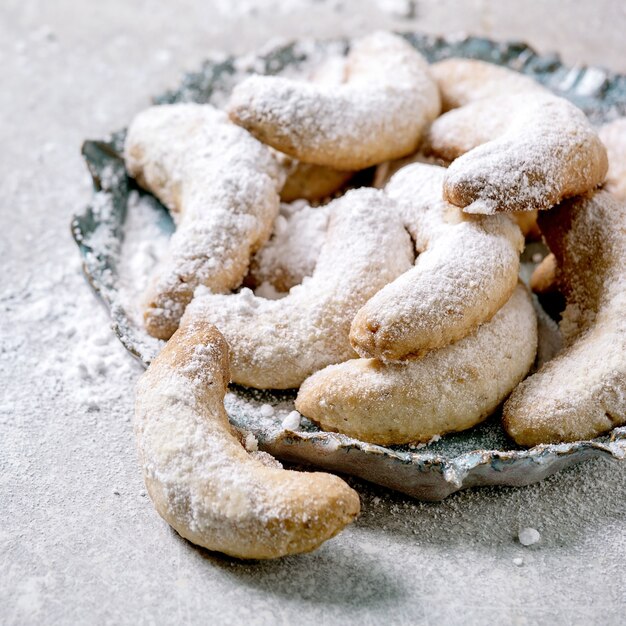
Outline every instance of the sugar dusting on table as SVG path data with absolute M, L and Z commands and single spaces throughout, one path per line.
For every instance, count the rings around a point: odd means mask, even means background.
M 5 33 L 6 96 L 28 99 L 28 108 L 8 109 L 1 124 L 10 134 L 16 117 L 29 112 L 22 140 L 4 150 L 6 211 L 0 240 L 6 279 L 0 288 L 3 393 L 0 406 L 2 528 L 0 550 L 7 563 L 0 594 L 7 617 L 21 623 L 76 622 L 88 615 L 95 621 L 193 620 L 203 615 L 252 621 L 296 621 L 306 614 L 307 622 L 387 620 L 415 622 L 457 620 L 463 605 L 470 623 L 488 619 L 540 621 L 584 619 L 618 623 L 623 589 L 623 557 L 626 552 L 624 465 L 592 461 L 524 489 L 490 488 L 467 490 L 439 504 L 421 503 L 364 483 L 355 483 L 362 495 L 363 513 L 357 524 L 316 553 L 278 563 L 226 561 L 196 550 L 173 533 L 154 514 L 139 477 L 130 426 L 132 387 L 141 370 L 122 348 L 82 274 L 76 248 L 67 233 L 67 221 L 87 200 L 88 182 L 75 151 L 80 139 L 106 124 L 110 128 L 158 85 L 164 86 L 171 78 L 155 77 L 149 62 L 161 26 L 181 9 L 163 2 L 141 16 L 141 6 L 114 2 L 95 17 L 88 3 L 77 4 L 74 23 L 82 28 L 79 56 L 61 23 L 27 32 L 28 28 L 54 16 L 34 13 L 25 2 L 8 4 L 7 12 L 32 15 Z M 198 41 L 207 42 L 206 23 L 188 18 L 174 36 L 173 55 L 188 54 L 172 66 L 196 63 Z M 516 547 L 516 530 L 520 524 L 542 528 L 541 551 Z M 106 365 L 106 375 L 92 371 L 88 380 L 76 377 L 76 364 L 97 353 Z M 102 40 L 102 36 L 122 14 L 141 26 L 130 41 L 127 32 Z M 346 32 L 364 27 L 366 13 L 346 16 Z M 37 81 L 39 88 L 51 87 L 46 97 L 23 88 L 25 80 Z M 582 3 L 569 2 L 571 26 L 585 10 Z M 210 41 L 235 41 L 238 23 Z M 511 560 L 523 550 L 525 567 L 519 571 Z M 128 59 L 138 55 L 147 62 L 134 69 Z M 293 34 L 299 35 L 309 24 L 294 23 Z M 238 46 L 252 44 L 249 32 Z M 135 87 L 132 98 L 124 89 L 129 83 Z M 61 79 L 67 90 L 52 88 Z M 37 137 L 48 138 L 40 151 Z M 92 399 L 100 410 L 87 410 Z M 541 2 L 530 11 L 541 13 Z M 83 102 L 94 103 L 81 112 Z

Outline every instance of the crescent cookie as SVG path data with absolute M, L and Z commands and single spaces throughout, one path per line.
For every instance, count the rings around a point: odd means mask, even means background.
M 284 181 L 284 171 L 269 149 L 243 130 L 230 122 L 224 113 L 208 105 L 177 104 L 152 107 L 137 115 L 129 127 L 125 145 L 125 163 L 130 176 L 160 199 L 172 212 L 177 228 L 171 239 L 166 256 L 155 270 L 153 280 L 145 295 L 145 325 L 150 335 L 167 340 L 175 330 L 196 286 L 203 285 L 215 291 L 227 291 L 238 286 L 246 274 L 251 254 L 267 240 L 279 208 L 279 192 Z
M 556 281 L 567 302 L 560 325 L 565 347 L 535 374 L 527 379 L 514 391 L 504 407 L 503 420 L 506 431 L 520 445 L 530 446 L 538 444 L 590 439 L 626 422 L 626 221 L 626 206 L 606 191 L 598 191 L 565 202 L 539 217 L 540 228 L 556 260 Z
M 446 169 L 432 165 L 414 163 L 398 171 L 384 188 L 387 195 L 398 203 L 402 221 L 413 239 L 418 255 L 414 266 L 374 295 L 357 313 L 352 324 L 350 336 L 353 347 L 361 356 L 394 360 L 422 355 L 431 350 L 445 346 L 471 333 L 476 327 L 490 319 L 508 300 L 516 286 L 519 269 L 519 255 L 523 246 L 523 238 L 518 227 L 505 216 L 467 216 L 459 209 L 441 199 L 441 186 Z
M 234 88 L 228 108 L 231 119 L 265 143 L 304 162 L 327 166 L 341 170 L 357 170 L 414 152 L 426 127 L 440 112 L 439 92 L 424 58 L 403 38 L 389 33 L 377 32 L 354 42 L 348 55 L 345 68 L 345 82 L 337 86 L 307 82 L 272 76 L 251 76 Z
M 135 415 L 135 429 L 140 460 L 147 489 L 157 511 L 181 536 L 200 546 L 239 558 L 264 559 L 310 551 L 336 534 L 356 517 L 359 511 L 359 497 L 344 481 L 330 474 L 288 471 L 262 462 L 263 453 L 257 453 L 258 459 L 245 451 L 228 421 L 223 402 L 229 378 L 227 345 L 218 331 L 205 322 L 197 321 L 178 330 L 138 382 Z
M 626 200 L 626 117 L 616 120 L 601 127 L 599 131 L 599 136 L 607 150 L 609 167 L 605 185 L 605 189 L 621 200 Z
M 507 211 L 545 210 L 564 199 L 592 190 L 604 181 L 608 166 L 606 150 L 584 113 L 565 99 L 544 93 L 534 92 L 476 100 L 442 115 L 432 124 L 427 141 L 429 152 L 452 162 L 447 171 L 443 186 L 444 197 L 467 212 L 489 214 Z
M 414 260 L 411 241 L 400 220 L 386 218 L 394 213 L 395 204 L 379 190 L 364 188 L 351 191 L 329 205 L 330 216 L 327 234 L 312 276 L 291 290 L 287 296 L 278 300 L 270 300 L 254 296 L 250 290 L 244 288 L 240 293 L 227 295 L 197 293 L 184 317 L 191 319 L 202 319 L 214 324 L 226 338 L 230 347 L 232 381 L 250 387 L 282 389 L 296 387 L 312 373 L 330 364 L 339 362 L 355 357 L 349 339 L 350 324 L 357 310 L 380 289 L 408 269 Z
M 371 443 L 386 445 L 428 441 L 434 436 L 470 428 L 491 414 L 528 372 L 534 360 L 537 346 L 537 327 L 535 313 L 529 293 L 520 284 L 502 309 L 488 322 L 480 326 L 471 334 L 455 343 L 433 351 L 422 358 L 399 363 L 386 363 L 373 359 L 358 359 L 331 366 L 314 374 L 302 384 L 296 400 L 296 410 L 320 425 L 325 430 L 336 431 Z

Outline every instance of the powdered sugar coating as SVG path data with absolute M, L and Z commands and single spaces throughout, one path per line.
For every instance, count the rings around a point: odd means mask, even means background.
M 440 99 L 437 87 L 429 72 L 428 64 L 414 48 L 400 37 L 384 32 L 377 32 L 354 42 L 348 56 L 345 71 L 345 84 L 338 86 L 300 82 L 280 77 L 252 76 L 234 88 L 229 105 L 231 119 L 246 128 L 265 143 L 302 161 L 345 170 L 357 170 L 414 152 L 425 128 L 440 112 Z
M 526 445 L 590 439 L 626 422 L 626 273 L 626 205 L 616 200 L 607 191 L 599 191 L 563 203 L 548 213 L 540 215 L 540 228 L 556 260 L 557 287 L 566 295 L 567 304 L 560 326 L 565 348 L 517 388 L 505 405 L 503 414 L 505 428 L 517 443 Z
M 605 188 L 618 198 L 622 200 L 626 200 L 626 117 L 619 118 L 603 126 L 599 130 L 599 136 L 607 150 L 609 167 L 606 179 Z
M 329 214 L 328 206 L 314 208 L 302 200 L 289 204 L 281 204 L 280 212 L 276 219 L 271 239 L 256 253 L 251 262 L 250 273 L 245 283 L 251 286 L 257 286 L 267 283 L 279 292 L 286 292 L 312 274 L 325 239 L 328 226 Z
M 292 202 L 299 199 L 315 202 L 327 198 L 341 189 L 355 173 L 351 171 L 341 170 L 311 163 L 304 163 L 291 158 L 284 154 L 278 153 L 288 169 L 288 174 L 280 195 L 283 202 Z M 320 62 L 315 62 L 315 55 L 314 50 L 307 50 L 308 63 L 314 63 L 308 72 L 303 69 L 301 79 L 307 79 L 313 83 L 330 87 L 337 87 L 346 81 L 346 57 L 339 51 L 329 55 Z
M 565 99 L 542 93 L 524 93 L 478 100 L 442 115 L 430 127 L 427 146 L 435 154 L 452 161 L 444 181 L 444 198 L 468 212 L 490 214 L 505 211 L 520 211 L 548 209 L 563 199 L 589 191 L 602 183 L 608 167 L 605 148 L 583 112 Z
M 221 295 L 198 291 L 185 316 L 190 319 L 201 319 L 211 322 L 223 333 L 231 349 L 232 381 L 249 386 L 278 389 L 296 387 L 310 374 L 332 363 L 341 362 L 355 356 L 348 339 L 350 324 L 356 311 L 377 291 L 409 268 L 413 261 L 411 241 L 400 220 L 387 218 L 395 212 L 395 204 L 380 191 L 371 189 L 352 190 L 329 205 L 330 218 L 328 232 L 313 275 L 291 290 L 287 296 L 279 300 L 268 300 L 254 296 L 250 290 L 244 289 L 237 294 Z
M 263 452 L 248 454 L 235 435 L 224 410 L 224 397 L 228 380 L 228 348 L 220 334 L 207 323 L 199 322 L 179 330 L 141 378 L 137 389 L 135 429 L 143 474 L 148 492 L 158 512 L 180 535 L 201 546 L 241 558 L 272 558 L 312 550 L 337 533 L 357 515 L 359 510 L 359 496 L 340 479 L 328 474 L 285 471 Z
M 520 284 L 505 305 L 494 317 L 471 334 L 455 343 L 431 352 L 421 359 L 413 359 L 400 363 L 386 363 L 373 359 L 359 359 L 328 367 L 307 379 L 301 386 L 295 406 L 302 414 L 318 423 L 323 429 L 340 432 L 362 440 L 383 445 L 427 441 L 436 435 L 470 428 L 488 416 L 523 378 L 533 363 L 537 346 L 537 324 L 529 292 Z
M 153 283 L 146 293 L 145 325 L 152 336 L 167 339 L 173 333 L 197 285 L 204 285 L 216 291 L 226 291 L 238 286 L 247 271 L 250 255 L 268 239 L 279 205 L 279 191 L 284 181 L 284 171 L 270 150 L 240 128 L 230 123 L 226 115 L 209 105 L 178 104 L 153 107 L 139 114 L 130 125 L 125 146 L 125 162 L 130 175 L 159 198 L 171 210 L 178 227 L 171 239 L 168 252 L 155 271 Z
M 509 298 L 516 285 L 523 239 L 518 227 L 505 216 L 477 217 L 467 216 L 459 209 L 441 199 L 441 187 L 446 170 L 438 166 L 415 163 L 403 168 L 394 175 L 385 189 L 388 196 L 397 201 L 401 220 L 411 235 L 418 255 L 415 266 L 372 297 L 356 315 L 351 328 L 351 344 L 361 356 L 392 360 L 421 355 L 435 348 L 440 348 L 469 334 L 480 324 L 489 320 Z

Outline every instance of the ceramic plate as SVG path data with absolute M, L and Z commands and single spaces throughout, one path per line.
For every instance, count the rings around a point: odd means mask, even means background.
M 461 433 L 448 435 L 427 445 L 384 447 L 365 443 L 339 434 L 322 432 L 304 417 L 296 431 L 282 427 L 282 421 L 293 408 L 294 392 L 260 392 L 233 386 L 225 402 L 231 421 L 238 428 L 253 434 L 260 448 L 283 460 L 311 465 L 356 476 L 424 500 L 439 500 L 462 488 L 487 485 L 521 486 L 532 483 L 584 459 L 601 456 L 622 460 L 626 459 L 626 428 L 618 428 L 607 436 L 588 441 L 521 449 L 506 437 L 496 415 L 477 427 Z M 85 141 L 83 154 L 94 180 L 94 200 L 86 210 L 74 217 L 71 227 L 82 256 L 85 274 L 96 292 L 110 310 L 113 328 L 126 348 L 146 366 L 162 345 L 147 335 L 121 296 L 124 267 L 122 255 L 126 223 L 137 204 L 128 200 L 141 194 L 143 211 L 154 211 L 153 220 L 165 237 L 172 229 L 168 213 L 158 202 L 137 189 L 126 176 L 121 156 L 124 130 L 104 140 Z M 411 33 L 403 36 L 431 61 L 454 56 L 477 58 L 507 66 L 532 76 L 552 90 L 574 102 L 597 124 L 626 113 L 626 78 L 598 68 L 564 66 L 557 56 L 540 56 L 523 43 L 499 43 L 476 37 L 452 40 Z M 347 40 L 301 41 L 275 46 L 256 55 L 206 60 L 199 72 L 185 76 L 179 88 L 154 99 L 156 103 L 190 102 L 209 102 L 219 106 L 225 102 L 233 86 L 247 73 L 294 74 L 330 53 L 345 53 L 348 47 Z

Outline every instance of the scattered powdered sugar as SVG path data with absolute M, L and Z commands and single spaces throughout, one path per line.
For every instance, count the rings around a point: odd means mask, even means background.
M 247 416 L 253 416 L 254 425 L 258 430 L 259 439 L 274 436 L 277 430 L 284 428 L 283 424 L 292 413 L 298 413 L 294 409 L 293 397 L 289 393 L 282 397 L 273 393 L 271 399 L 272 404 L 268 404 L 265 392 L 250 390 L 250 393 L 242 394 L 238 391 L 231 391 L 226 394 L 224 401 L 227 414 L 236 416 L 237 421 L 248 421 Z M 301 420 L 309 425 L 308 419 Z M 272 412 L 267 409 L 268 405 Z
M 441 440 L 441 435 L 435 434 L 426 442 L 414 443 L 407 446 L 412 450 L 421 450 Z
M 526 527 L 519 530 L 518 539 L 521 545 L 528 546 L 533 545 L 539 542 L 541 538 L 540 533 L 534 528 L 530 527 Z M 520 559 L 520 565 L 524 562 Z
M 93 216 L 95 221 L 103 225 L 95 229 L 90 236 L 88 243 L 90 247 L 96 250 L 103 251 L 115 255 L 119 251 L 120 242 L 115 233 L 107 226 L 112 217 L 112 213 L 115 211 L 110 194 L 103 191 L 95 192 L 92 197 L 91 208 Z
M 272 417 L 274 414 L 274 409 L 272 405 L 266 403 L 262 405 L 261 406 L 259 410 L 260 415 L 265 418 Z
M 258 451 L 258 441 L 253 433 L 247 432 L 244 439 L 244 446 L 248 452 L 254 452 Z
M 301 421 L 301 415 L 297 410 L 292 411 L 283 419 L 282 424 L 283 428 L 294 431 L 299 429 Z
M 170 219 L 152 196 L 140 194 L 133 190 L 129 193 L 127 215 L 124 224 L 122 247 L 119 255 L 117 293 L 120 303 L 130 320 L 139 328 L 143 328 L 143 312 L 140 306 L 140 296 L 147 288 L 151 275 L 159 260 L 165 255 L 172 230 Z

